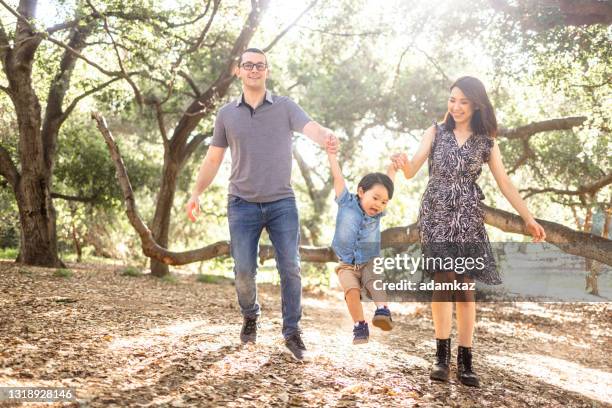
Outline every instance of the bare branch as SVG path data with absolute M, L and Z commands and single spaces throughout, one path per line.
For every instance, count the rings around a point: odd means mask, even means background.
M 394 78 L 392 88 L 395 88 L 398 79 L 401 71 L 401 66 L 404 58 L 407 53 L 413 45 L 413 43 L 412 43 L 404 49 L 401 54 L 397 64 L 396 66 Z
M 297 163 L 303 178 L 304 178 L 309 196 L 310 196 L 311 201 L 316 202 L 317 198 L 316 189 L 313 182 L 309 166 L 298 151 L 295 146 L 293 149 L 293 155 Z
M 90 0 L 86 0 L 90 8 L 98 15 L 102 15 L 103 25 L 104 29 L 108 35 L 111 42 L 116 55 L 118 64 L 123 78 L 126 80 L 133 90 L 135 95 L 135 98 L 139 106 L 143 106 L 143 98 L 141 93 L 138 87 L 135 83 L 127 73 L 124 66 L 119 50 L 112 34 L 109 27 L 107 17 L 99 13 L 95 7 Z
M 214 82 L 201 96 L 192 102 L 183 115 L 175 128 L 171 141 L 172 146 L 179 151 L 183 151 L 186 140 L 189 135 L 195 128 L 201 119 L 215 107 L 219 100 L 220 96 L 225 95 L 234 77 L 233 72 L 239 56 L 246 48 L 260 22 L 263 13 L 269 4 L 269 0 L 261 0 L 255 3 L 229 55 L 225 68 L 220 74 Z
M 164 121 L 162 108 L 161 107 L 161 103 L 157 102 L 156 101 L 153 105 L 155 109 L 156 117 L 159 129 L 162 136 L 164 146 L 167 148 L 168 146 L 169 141 L 166 128 Z
M 30 23 L 29 23 L 28 19 L 23 16 L 18 12 L 15 10 L 3 0 L 0 0 L 0 4 L 2 5 L 12 14 L 19 20 L 31 27 Z
M 528 160 L 536 157 L 534 152 L 531 148 L 529 144 L 529 140 L 530 139 L 526 138 L 521 140 L 523 149 L 523 151 L 521 155 L 511 168 L 507 172 L 508 174 L 512 174 L 518 170 L 518 168 L 525 164 Z
M 138 213 L 133 191 L 121 155 L 112 135 L 109 130 L 103 117 L 96 113 L 92 113 L 92 117 L 96 122 L 99 129 L 106 142 L 117 171 L 118 181 L 121 187 L 125 201 L 127 215 L 131 224 L 140 236 L 143 253 L 147 256 L 166 264 L 173 265 L 181 265 L 214 258 L 218 256 L 229 255 L 229 242 L 222 241 L 194 250 L 182 252 L 174 252 L 162 247 L 156 243 L 149 228 L 145 225 Z M 547 231 L 547 241 L 557 246 L 564 251 L 571 254 L 582 256 L 599 261 L 608 265 L 612 265 L 612 241 L 598 236 L 576 231 L 559 224 L 543 220 L 537 220 Z M 504 231 L 528 235 L 525 224 L 519 216 L 494 208 L 483 206 L 485 214 L 485 222 Z M 406 227 L 396 227 L 385 230 L 381 235 L 381 248 L 401 246 L 419 241 L 419 233 L 417 223 Z M 327 247 L 309 247 L 301 246 L 299 250 L 303 261 L 320 262 L 333 262 L 337 260 L 331 248 Z M 261 246 L 259 255 L 261 260 L 273 258 L 275 250 L 268 246 Z
M 523 192 L 528 192 L 523 198 L 527 198 L 537 194 L 549 192 L 564 195 L 573 195 L 580 196 L 586 194 L 593 195 L 606 186 L 612 184 L 612 173 L 611 173 L 591 183 L 585 185 L 579 186 L 577 190 L 562 189 L 552 188 L 538 189 L 532 188 L 522 189 L 518 191 Z
M 62 116 L 61 121 L 63 122 L 71 113 L 80 101 L 88 96 L 93 94 L 105 88 L 114 82 L 115 82 L 123 78 L 119 77 L 115 77 L 89 90 L 74 98 L 72 102 L 68 106 L 65 110 Z
M 200 145 L 205 139 L 212 137 L 212 133 L 206 134 L 200 133 L 195 136 L 190 140 L 185 149 L 183 161 L 181 163 L 181 169 L 193 153 Z
M 176 73 L 183 78 L 184 78 L 194 92 L 197 98 L 201 96 L 201 92 L 197 86 L 194 80 L 185 72 L 181 70 Z
M 191 53 L 195 51 L 200 48 L 208 31 L 209 31 L 220 4 L 220 0 L 213 0 L 214 3 L 212 12 L 209 18 L 207 23 L 197 39 L 193 44 L 185 53 Z M 206 6 L 204 13 L 205 14 L 207 13 L 210 6 L 210 0 Z M 181 54 L 181 57 L 185 54 Z
M 571 254 L 593 259 L 612 266 L 612 241 L 592 234 L 576 231 L 560 224 L 544 220 L 538 219 L 537 220 L 545 230 L 547 236 L 546 241 L 555 245 L 565 252 Z M 485 223 L 507 232 L 529 235 L 522 219 L 517 215 L 498 209 L 483 205 L 485 213 Z
M 13 161 L 7 149 L 0 145 L 0 173 L 9 183 L 15 191 L 20 177 L 18 170 Z
M 315 6 L 318 0 L 314 0 L 283 30 L 265 47 L 263 49 L 264 52 L 267 52 L 272 49 L 281 38 L 292 28 L 293 28 L 302 17 Z
M 54 192 L 50 194 L 52 198 L 56 198 L 74 202 L 91 203 L 95 202 L 98 198 L 98 196 L 96 195 L 90 197 L 72 196 Z
M 592 0 L 584 0 L 580 1 L 570 0 L 561 0 L 539 1 L 534 0 L 518 2 L 518 6 L 512 6 L 505 0 L 489 0 L 489 3 L 494 10 L 508 15 L 515 20 L 519 21 L 523 24 L 525 29 L 530 29 L 538 31 L 547 30 L 559 25 L 576 26 L 600 24 L 609 25 L 612 23 L 612 6 L 608 1 Z
M 8 36 L 4 28 L 2 21 L 0 21 L 0 57 L 4 58 L 3 57 L 10 48 L 10 44 Z
M 122 76 L 122 71 L 110 71 L 105 69 L 98 64 L 92 61 L 71 47 L 64 43 L 51 37 L 48 37 L 45 39 L 69 51 L 89 65 L 95 68 L 106 75 L 111 77 L 118 76 Z
M 4 0 L 0 0 L 0 3 L 12 14 L 17 17 L 17 25 L 15 33 L 14 43 L 15 57 L 14 61 L 20 63 L 23 61 L 31 61 L 36 49 L 40 43 L 41 38 L 36 35 L 35 29 L 30 23 L 30 19 L 34 18 L 34 10 L 37 4 L 30 2 L 20 2 L 18 11 L 9 6 Z M 7 47 L 0 47 L 2 49 L 3 65 L 5 64 L 4 57 L 9 48 L 6 33 L 2 30 L 3 34 L 1 36 L 5 37 Z
M 333 32 L 325 30 L 320 29 L 316 29 L 304 26 L 298 25 L 296 26 L 310 31 L 317 32 L 327 35 L 343 37 L 356 37 L 375 36 L 380 35 L 385 32 L 381 30 L 352 33 L 342 32 Z
M 581 116 L 579 117 L 570 117 L 551 119 L 538 122 L 533 122 L 527 125 L 511 129 L 500 129 L 498 133 L 498 137 L 504 137 L 508 139 L 517 139 L 528 138 L 538 133 L 543 132 L 559 130 L 568 130 L 581 125 L 587 120 L 587 117 Z
M 81 20 L 82 19 L 76 19 L 74 20 L 65 22 L 57 24 L 47 28 L 45 31 L 49 34 L 52 34 L 58 31 L 61 31 L 66 29 L 70 29 L 78 25 Z
M 435 59 L 434 59 L 426 52 L 414 44 L 414 48 L 418 51 L 422 53 L 426 58 L 436 69 L 443 77 L 448 83 L 452 82 L 450 78 L 445 72 Z

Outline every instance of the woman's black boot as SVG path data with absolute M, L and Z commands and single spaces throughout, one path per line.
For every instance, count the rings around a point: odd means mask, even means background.
M 431 369 L 430 378 L 434 380 L 443 381 L 448 381 L 449 375 L 449 371 L 451 355 L 451 345 L 450 338 L 446 339 L 436 339 L 437 348 L 436 353 L 436 359 Z
M 470 347 L 466 347 L 458 346 L 457 363 L 457 379 L 463 384 L 468 386 L 479 387 L 479 381 L 478 377 L 472 370 L 472 355 Z

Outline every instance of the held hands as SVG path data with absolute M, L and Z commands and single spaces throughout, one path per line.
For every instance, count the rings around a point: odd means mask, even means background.
M 336 155 L 338 151 L 339 147 L 339 142 L 335 135 L 330 131 L 326 136 L 325 141 L 325 149 L 329 156 L 330 155 Z
M 196 220 L 196 218 L 200 213 L 200 202 L 198 197 L 196 197 L 192 196 L 189 200 L 185 207 L 187 214 L 188 218 L 193 222 L 197 221 Z
M 397 171 L 401 170 L 404 172 L 405 176 L 409 170 L 409 161 L 407 155 L 404 153 L 396 153 L 391 156 L 391 160 Z
M 542 226 L 538 223 L 533 218 L 528 222 L 526 224 L 526 228 L 529 233 L 533 236 L 533 242 L 543 242 L 546 238 L 546 234 Z

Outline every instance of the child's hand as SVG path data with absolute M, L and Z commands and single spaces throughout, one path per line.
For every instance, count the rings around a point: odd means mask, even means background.
M 330 155 L 334 155 L 337 153 L 339 145 L 338 139 L 333 134 L 329 134 L 326 138 L 326 144 L 325 148 L 328 154 Z
M 388 166 L 387 169 L 387 175 L 391 177 L 392 175 L 394 176 L 399 169 L 397 168 L 396 164 L 392 161 L 391 161 Z
M 404 153 L 396 153 L 391 156 L 391 160 L 394 165 L 396 170 L 402 170 L 405 174 L 409 169 L 409 163 L 407 155 Z

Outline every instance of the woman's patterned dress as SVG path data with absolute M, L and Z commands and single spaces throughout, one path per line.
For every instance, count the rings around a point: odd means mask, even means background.
M 484 212 L 481 206 L 484 195 L 476 182 L 481 172 L 483 163 L 488 161 L 495 140 L 487 135 L 473 135 L 460 147 L 457 142 L 453 132 L 442 125 L 435 124 L 436 132 L 428 162 L 430 178 L 423 196 L 419 213 L 421 247 L 426 261 L 428 257 L 447 259 L 451 258 L 458 266 L 462 261 L 457 258 L 481 258 L 480 263 L 471 262 L 463 268 L 449 268 L 447 263 L 440 269 L 440 263 L 433 262 L 423 269 L 430 273 L 441 271 L 454 271 L 459 273 L 458 269 L 464 269 L 462 273 L 486 284 L 500 284 L 502 280 L 492 253 L 491 246 L 484 225 Z

